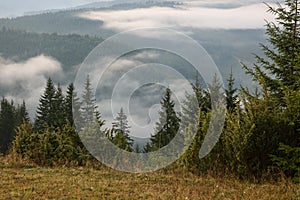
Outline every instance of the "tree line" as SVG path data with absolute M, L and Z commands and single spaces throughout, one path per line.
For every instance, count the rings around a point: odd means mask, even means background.
M 174 138 L 178 131 L 180 122 L 189 121 L 184 127 L 183 133 L 185 137 L 197 133 L 190 147 L 176 163 L 176 165 L 197 173 L 201 173 L 209 171 L 222 172 L 230 172 L 240 177 L 250 177 L 258 181 L 267 175 L 274 176 L 284 174 L 299 181 L 300 165 L 300 60 L 300 18 L 299 14 L 300 4 L 298 0 L 286 0 L 284 7 L 273 8 L 269 6 L 269 11 L 277 17 L 275 22 L 267 22 L 266 29 L 269 45 L 260 45 L 267 58 L 256 56 L 257 61 L 252 68 L 243 64 L 244 71 L 259 85 L 253 93 L 245 87 L 235 88 L 234 79 L 232 72 L 227 82 L 228 86 L 224 94 L 227 105 L 225 125 L 220 138 L 218 142 L 210 154 L 201 160 L 198 154 L 207 132 L 210 121 L 216 116 L 212 112 L 211 93 L 221 91 L 222 87 L 218 79 L 214 79 L 212 85 L 206 89 L 202 87 L 197 78 L 194 84 L 192 84 L 194 95 L 187 94 L 182 113 L 176 113 L 174 109 L 175 104 L 171 97 L 171 90 L 167 89 L 161 101 L 160 117 L 150 141 L 144 148 L 144 152 L 155 151 L 165 146 Z M 92 158 L 82 144 L 74 126 L 74 120 L 89 121 L 90 116 L 96 117 L 98 125 L 102 128 L 104 123 L 97 108 L 90 84 L 89 78 L 87 78 L 83 95 L 83 101 L 79 101 L 73 85 L 69 85 L 66 96 L 63 95 L 60 87 L 55 88 L 50 78 L 48 81 L 45 91 L 40 100 L 36 118 L 33 124 L 29 122 L 24 104 L 15 108 L 13 102 L 9 103 L 5 98 L 1 101 L 0 125 L 10 127 L 6 129 L 1 128 L 1 136 L 10 135 L 4 130 L 11 130 L 17 127 L 15 140 L 11 134 L 6 141 L 13 141 L 11 151 L 17 154 L 31 159 L 41 164 L 50 164 L 54 162 L 75 162 L 81 164 Z M 126 115 L 122 108 L 110 130 L 103 130 L 108 138 L 116 145 L 128 151 L 134 151 L 129 134 L 130 128 L 128 124 Z M 81 119 L 74 119 L 73 113 L 78 112 Z M 14 120 L 6 122 L 9 116 Z M 24 121 L 21 125 L 20 119 Z M 4 145 L 4 149 L 9 147 Z

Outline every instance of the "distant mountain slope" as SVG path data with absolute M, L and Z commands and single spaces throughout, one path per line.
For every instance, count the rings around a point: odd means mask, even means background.
M 82 36 L 73 34 L 69 35 L 59 35 L 55 33 L 51 34 L 29 33 L 24 31 L 10 30 L 3 28 L 0 32 L 0 53 L 3 57 L 15 60 L 16 61 L 21 61 L 42 54 L 51 56 L 61 62 L 65 72 L 69 73 L 73 73 L 70 67 L 81 64 L 84 59 L 94 47 L 96 47 L 104 39 L 88 36 Z M 252 63 L 254 62 L 254 57 L 252 53 L 260 54 L 259 43 L 265 43 L 264 31 L 259 29 L 257 30 L 194 30 L 193 38 L 197 40 L 208 52 L 219 68 L 224 77 L 227 78 L 232 66 L 238 84 L 245 81 L 249 83 L 249 77 L 245 76 L 243 71 L 240 66 L 240 61 Z M 179 62 L 167 56 L 162 55 L 159 59 L 169 66 L 175 66 L 179 67 Z
M 5 28 L 24 30 L 32 32 L 45 33 L 71 34 L 76 33 L 74 34 L 87 35 L 85 34 L 94 35 L 111 35 L 111 31 L 106 30 L 101 28 L 101 21 L 94 21 L 78 17 L 77 18 L 78 11 L 65 11 L 61 12 L 53 13 L 48 13 L 36 15 L 19 17 L 11 19 L 0 19 L 0 27 L 7 27 Z
M 140 1 L 134 0 L 122 1 L 115 4 L 117 1 L 111 2 L 90 4 L 68 10 L 56 12 L 52 12 L 36 15 L 20 17 L 11 19 L 0 19 L 0 29 L 6 26 L 0 34 L 0 52 L 4 57 L 19 60 L 23 60 L 42 53 L 53 57 L 62 63 L 64 68 L 67 69 L 72 66 L 80 64 L 88 53 L 103 40 L 90 37 L 92 36 L 100 37 L 105 39 L 115 34 L 113 30 L 104 28 L 102 21 L 91 20 L 78 17 L 80 13 L 90 10 L 123 10 L 137 8 L 157 6 L 165 6 L 169 7 L 176 6 L 178 3 L 170 1 L 164 1 L 160 2 L 154 1 Z M 238 84 L 245 81 L 249 83 L 250 81 L 249 77 L 245 76 L 243 71 L 240 66 L 240 60 L 247 63 L 254 63 L 253 53 L 260 54 L 259 43 L 266 43 L 263 29 L 247 29 L 243 30 L 221 29 L 187 29 L 182 31 L 188 32 L 192 38 L 199 42 L 209 53 L 226 79 L 232 66 Z M 160 59 L 173 66 L 177 65 L 176 61 L 172 60 L 166 60 L 170 57 Z M 37 33 L 27 33 L 19 31 L 6 31 L 10 29 L 22 30 Z M 68 35 L 70 34 L 79 34 L 77 35 Z M 64 34 L 64 36 L 59 35 Z
M 116 3 L 112 3 L 106 7 L 103 7 L 101 2 L 86 5 L 70 9 L 58 11 L 57 10 L 49 11 L 45 11 L 46 13 L 42 11 L 35 15 L 27 15 L 22 17 L 12 18 L 13 19 L 7 18 L 0 19 L 0 28 L 5 27 L 13 29 L 24 30 L 32 32 L 47 33 L 70 34 L 91 35 L 95 35 L 100 36 L 105 38 L 110 36 L 115 33 L 102 27 L 103 22 L 99 21 L 95 21 L 78 17 L 79 14 L 85 11 L 92 10 L 122 10 L 138 8 L 146 8 L 155 6 L 164 7 L 173 7 L 179 3 L 168 1 L 159 2 L 157 1 L 148 1 L 136 3 L 131 3 L 126 1 L 117 3 L 117 1 L 114 2 Z
M 69 68 L 78 65 L 82 63 L 85 58 L 93 48 L 103 41 L 104 39 L 87 36 L 82 36 L 73 34 L 71 35 L 45 34 L 47 33 L 40 34 L 38 33 L 29 33 L 24 31 L 10 30 L 3 28 L 0 31 L 0 55 L 5 58 L 13 60 L 19 62 L 41 54 L 44 54 L 53 57 L 61 63 L 63 68 L 65 72 L 70 72 Z

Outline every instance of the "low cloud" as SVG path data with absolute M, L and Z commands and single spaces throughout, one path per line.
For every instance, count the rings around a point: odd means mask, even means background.
M 40 96 L 43 93 L 47 79 L 52 76 L 57 76 L 55 77 L 63 76 L 62 71 L 61 64 L 57 61 L 50 57 L 39 55 L 41 56 L 34 57 L 22 62 L 17 63 L 6 59 L 0 58 L 0 87 L 1 91 L 5 91 L 0 95 L 13 100 L 19 103 L 25 100 L 31 117 L 34 117 L 36 109 Z
M 84 12 L 79 16 L 93 20 L 101 20 L 105 22 L 103 27 L 120 31 L 145 27 L 159 27 L 192 28 L 205 28 L 228 29 L 250 29 L 263 28 L 265 21 L 263 20 L 273 20 L 274 18 L 271 14 L 266 12 L 268 8 L 263 3 L 247 5 L 229 9 L 217 8 L 212 8 L 196 6 L 192 4 L 184 4 L 183 6 L 175 8 L 165 7 L 156 7 L 126 10 L 102 11 L 98 11 Z

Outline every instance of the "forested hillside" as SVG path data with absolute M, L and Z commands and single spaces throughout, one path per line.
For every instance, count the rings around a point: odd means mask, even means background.
M 90 51 L 103 41 L 103 39 L 94 37 L 87 36 L 82 36 L 74 34 L 66 35 L 59 35 L 55 33 L 51 34 L 43 33 L 32 33 L 24 31 L 7 29 L 6 27 L 3 27 L 0 32 L 0 53 L 2 57 L 13 60 L 17 62 L 26 60 L 33 57 L 43 54 L 54 58 L 59 61 L 64 69 L 67 69 L 73 66 L 81 64 Z
M 0 20 L 0 26 L 5 25 L 0 32 L 0 53 L 3 58 L 19 62 L 42 54 L 53 57 L 61 63 L 66 76 L 62 83 L 68 86 L 65 92 L 59 82 L 50 77 L 44 83 L 43 93 L 38 93 L 35 118 L 29 119 L 25 100 L 21 105 L 4 96 L 0 102 L 0 151 L 5 154 L 7 164 L 24 163 L 36 166 L 58 167 L 75 166 L 95 166 L 103 170 L 103 164 L 118 170 L 137 173 L 153 171 L 163 168 L 155 163 L 164 163 L 165 176 L 168 170 L 195 176 L 203 175 L 208 176 L 232 178 L 249 182 L 282 181 L 284 185 L 274 198 L 272 189 L 267 191 L 271 195 L 270 199 L 295 199 L 299 196 L 299 187 L 290 187 L 290 182 L 299 183 L 300 169 L 300 6 L 300 0 L 285 0 L 285 5 L 274 7 L 267 5 L 268 12 L 275 16 L 274 21 L 265 23 L 265 35 L 261 29 L 249 30 L 193 30 L 194 38 L 202 44 L 216 63 L 222 73 L 225 86 L 216 74 L 212 74 L 212 80 L 205 85 L 200 74 L 185 59 L 174 53 L 159 49 L 140 49 L 129 52 L 110 63 L 111 71 L 106 67 L 101 78 L 102 83 L 93 88 L 93 76 L 97 77 L 96 70 L 86 76 L 85 82 L 77 86 L 70 77 L 74 76 L 76 71 L 73 67 L 80 65 L 93 48 L 105 40 L 96 33 L 98 29 L 89 29 L 86 33 L 84 27 L 94 26 L 96 22 L 71 17 L 76 11 L 50 13 L 13 19 Z M 157 111 L 153 129 L 145 145 L 140 147 L 134 144 L 128 117 L 140 118 L 144 114 L 151 119 L 152 110 Z M 150 68 L 149 64 L 163 64 L 182 75 L 181 79 L 171 79 L 172 72 L 162 70 L 162 65 L 156 68 Z M 32 90 L 31 83 L 27 85 L 7 84 L 6 93 L 11 87 L 17 92 Z M 253 193 L 254 189 L 249 186 L 247 195 L 244 188 L 237 191 L 241 200 Z M 221 192 L 221 196 L 211 197 L 225 199 L 225 194 L 217 185 L 210 189 L 215 194 Z M 4 65 L 6 72 L 11 78 L 16 74 L 9 72 L 16 64 Z M 147 70 L 126 77 L 132 69 L 140 69 L 144 66 Z M 38 83 L 44 80 L 47 73 L 38 72 Z M 112 116 L 112 122 L 105 119 L 103 113 L 108 111 Z M 181 90 L 182 100 L 171 90 L 175 88 Z M 188 80 L 191 91 L 187 91 L 182 79 Z M 207 154 L 201 158 L 201 150 L 205 143 Z M 128 100 L 120 93 L 130 93 Z M 109 174 L 105 183 L 111 187 Z M 198 183 L 199 180 L 189 180 L 185 183 Z M 45 21 L 53 25 L 46 29 Z M 41 31 L 50 33 L 35 33 L 26 31 Z M 167 162 L 169 158 L 175 158 L 171 164 Z M 253 82 L 252 88 L 248 86 L 247 82 Z M 177 187 L 173 193 L 184 189 Z M 170 82 L 158 82 L 167 78 Z M 197 198 L 199 194 L 193 194 L 192 199 Z M 60 65 L 55 72 L 61 73 Z M 180 153 L 179 148 L 184 146 L 184 151 Z M 106 162 L 97 163 L 95 158 Z M 21 83 L 27 82 L 17 76 Z M 113 46 L 109 46 L 104 50 L 111 50 Z M 166 146 L 172 150 L 164 152 Z M 150 81 L 143 82 L 149 75 Z M 69 27 L 63 25 L 72 21 Z M 179 182 L 171 181 L 174 186 Z M 89 186 L 89 192 L 95 190 Z M 150 72 L 154 71 L 155 79 Z M 162 150 L 162 154 L 154 153 Z M 60 20 L 61 15 L 67 15 Z M 55 25 L 56 19 L 60 23 Z M 13 30 L 23 28 L 27 30 Z M 123 86 L 118 89 L 118 84 Z
M 8 18 L 0 19 L 0 27 L 4 26 L 9 28 L 29 31 L 32 32 L 47 33 L 70 34 L 74 33 L 82 35 L 88 34 L 94 36 L 94 35 L 105 37 L 105 38 L 114 34 L 114 31 L 102 27 L 103 23 L 102 21 L 96 21 L 83 18 L 79 17 L 80 13 L 87 11 L 108 10 L 122 10 L 138 8 L 147 8 L 155 6 L 160 7 L 172 7 L 178 3 L 170 1 L 170 2 L 148 1 L 144 3 L 144 2 L 123 3 L 117 2 L 114 4 L 103 8 L 100 4 L 98 9 L 96 4 L 89 5 L 68 10 L 54 11 L 53 12 L 49 11 L 44 13 L 38 14 L 34 14 L 10 19 Z

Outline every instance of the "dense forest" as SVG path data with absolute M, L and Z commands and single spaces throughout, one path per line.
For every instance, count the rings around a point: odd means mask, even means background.
M 187 94 L 184 106 L 183 113 L 176 113 L 174 109 L 175 103 L 171 98 L 172 92 L 167 88 L 160 102 L 160 117 L 148 144 L 143 148 L 133 146 L 133 140 L 129 137 L 130 129 L 127 121 L 127 117 L 122 108 L 110 128 L 103 129 L 104 121 L 96 106 L 95 100 L 88 76 L 86 80 L 83 94 L 77 94 L 72 82 L 65 95 L 59 86 L 55 87 L 53 82 L 49 77 L 44 91 L 40 99 L 36 117 L 33 122 L 28 119 L 25 102 L 21 105 L 15 105 L 4 97 L 1 102 L 0 121 L 1 152 L 28 159 L 38 164 L 50 166 L 60 164 L 74 163 L 80 166 L 94 160 L 82 143 L 73 122 L 88 123 L 92 118 L 96 120 L 103 134 L 113 143 L 124 150 L 132 152 L 152 152 L 164 147 L 174 138 L 178 131 L 180 121 L 184 118 L 190 118 L 192 123 L 187 125 L 183 132 L 185 136 L 196 132 L 196 137 L 187 151 L 178 159 L 174 165 L 194 173 L 216 172 L 233 174 L 241 178 L 260 180 L 266 177 L 279 177 L 283 175 L 299 182 L 300 166 L 300 43 L 300 1 L 285 0 L 285 7 L 269 8 L 269 12 L 276 16 L 276 22 L 266 22 L 266 34 L 270 46 L 260 45 L 264 56 L 256 55 L 256 62 L 253 66 L 243 65 L 243 69 L 258 86 L 253 92 L 246 87 L 235 88 L 235 74 L 231 73 L 227 81 L 227 88 L 224 94 L 227 105 L 225 126 L 217 144 L 209 155 L 202 159 L 198 158 L 199 150 L 206 134 L 212 117 L 211 91 L 221 91 L 221 84 L 217 79 L 211 87 L 203 88 L 196 77 L 192 85 L 197 101 Z M 23 52 L 21 59 L 39 54 L 39 47 L 49 46 L 48 53 L 55 57 L 64 56 L 61 61 L 65 65 L 77 65 L 86 55 L 101 39 L 86 37 L 86 40 L 76 35 L 66 37 L 55 34 L 36 34 L 40 39 L 28 45 L 27 33 L 2 29 L 0 36 L 1 48 L 8 48 L 7 58 L 19 51 Z M 29 50 L 18 50 L 5 43 L 1 38 L 4 34 L 17 38 L 15 46 L 20 46 L 34 49 L 35 53 L 28 54 Z M 74 56 L 79 60 L 66 59 L 68 52 Z M 78 49 L 77 53 L 64 48 L 69 46 L 73 49 Z M 193 115 L 190 111 L 197 109 L 197 115 Z M 79 113 L 80 119 L 74 117 L 74 113 Z M 78 95 L 82 95 L 83 100 L 79 102 Z
M 181 3 L 169 1 L 134 1 L 127 3 L 117 2 L 116 5 L 109 5 L 106 7 L 97 8 L 97 3 L 81 8 L 76 8 L 68 10 L 63 10 L 43 12 L 37 15 L 31 15 L 13 18 L 0 19 L 0 30 L 4 27 L 8 30 L 22 30 L 24 36 L 20 35 L 21 38 L 29 37 L 31 42 L 29 46 L 38 44 L 33 41 L 39 41 L 41 36 L 35 33 L 43 34 L 50 34 L 54 38 L 56 34 L 61 37 L 64 37 L 66 41 L 75 39 L 73 33 L 81 36 L 84 38 L 76 38 L 80 41 L 87 43 L 82 45 L 82 55 L 78 56 L 85 58 L 84 48 L 94 43 L 93 37 L 107 38 L 117 33 L 115 29 L 109 29 L 104 26 L 102 21 L 90 20 L 80 17 L 79 14 L 90 11 L 100 11 L 123 10 L 140 8 L 163 7 L 173 7 Z M 221 72 L 224 77 L 228 77 L 230 69 L 234 69 L 237 84 L 243 83 L 250 85 L 250 80 L 239 67 L 240 61 L 244 61 L 248 63 L 253 63 L 254 59 L 251 53 L 255 52 L 263 57 L 262 52 L 256 42 L 261 43 L 265 43 L 264 29 L 199 29 L 191 28 L 189 29 L 180 29 L 177 31 L 186 32 L 192 32 L 195 40 L 205 48 L 219 67 Z M 65 62 L 62 56 L 63 54 L 53 53 L 49 54 L 48 46 L 44 46 L 45 48 L 40 47 L 40 53 L 52 56 L 56 59 L 64 64 L 72 64 L 76 63 L 70 60 L 67 54 Z M 11 32 L 11 37 L 4 37 L 5 44 L 12 46 L 8 49 L 21 49 L 13 41 L 18 40 L 17 34 Z M 36 55 L 35 49 L 26 48 L 27 52 L 25 54 L 30 55 Z M 77 46 L 63 46 L 71 51 L 80 51 Z M 23 58 L 24 52 L 15 52 L 16 54 L 10 56 Z M 166 58 L 173 64 L 170 66 L 177 65 L 177 60 L 173 61 L 174 58 Z M 84 36 L 90 35 L 90 40 Z M 74 60 L 79 59 L 74 56 Z M 0 51 L 2 54 L 6 51 Z M 5 34 L 1 37 L 8 36 Z M 69 34 L 70 39 L 67 38 Z M 64 43 L 62 40 L 60 44 Z M 161 58 L 165 58 L 163 55 Z M 95 47 L 98 43 L 96 42 Z
M 51 34 L 43 33 L 31 33 L 23 31 L 17 30 L 13 30 L 3 27 L 0 31 L 0 48 L 1 56 L 5 58 L 11 58 L 15 61 L 23 61 L 28 59 L 42 54 L 53 57 L 60 62 L 65 70 L 69 70 L 73 66 L 80 65 L 91 50 L 95 48 L 95 47 L 104 40 L 102 38 L 86 36 L 82 36 L 74 34 L 66 35 L 59 35 L 55 33 Z
M 70 34 L 74 34 L 98 36 L 107 37 L 113 34 L 114 31 L 106 29 L 102 27 L 103 23 L 102 21 L 98 21 L 90 20 L 79 17 L 80 13 L 85 11 L 114 10 L 123 10 L 139 8 L 162 7 L 173 7 L 181 3 L 178 2 L 170 1 L 162 1 L 164 2 L 156 1 L 134 2 L 122 3 L 117 1 L 115 2 L 111 2 L 111 5 L 103 6 L 101 2 L 97 6 L 97 2 L 93 4 L 67 10 L 63 10 L 43 12 L 37 15 L 29 15 L 21 17 L 13 18 L 14 19 L 6 18 L 0 19 L 0 27 L 4 26 L 10 29 L 16 29 L 25 30 L 30 32 L 47 33 Z

